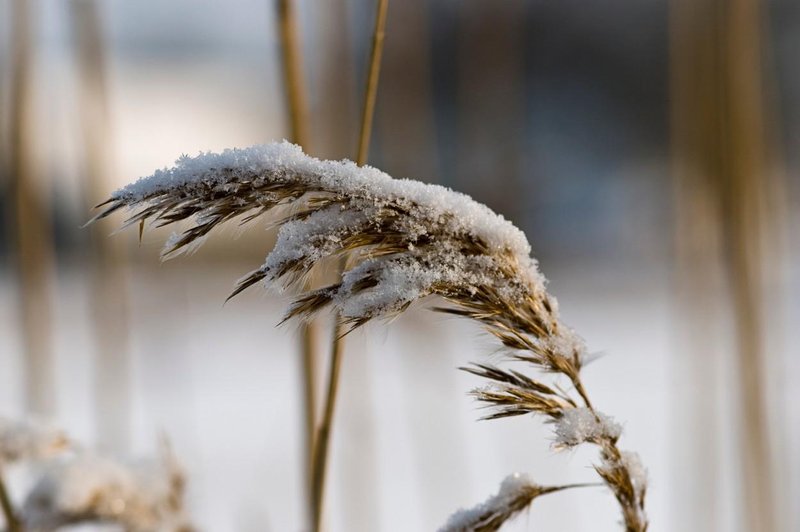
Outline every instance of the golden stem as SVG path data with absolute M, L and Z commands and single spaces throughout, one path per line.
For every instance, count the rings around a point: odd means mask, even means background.
M 378 0 L 378 8 L 375 23 L 369 69 L 363 106 L 363 111 L 357 158 L 356 162 L 359 166 L 366 164 L 368 157 L 376 97 L 378 85 L 383 48 L 388 7 L 388 0 Z
M 52 415 L 55 409 L 55 382 L 51 335 L 50 283 L 49 274 L 53 260 L 53 251 L 47 204 L 34 182 L 34 164 L 31 156 L 32 134 L 30 75 L 32 56 L 32 24 L 29 1 L 17 0 L 12 3 L 12 62 L 10 94 L 11 107 L 9 117 L 8 189 L 12 216 L 10 235 L 14 251 L 15 268 L 18 279 L 18 303 L 21 322 L 20 327 L 24 351 L 27 407 L 32 412 L 43 416 Z
M 95 347 L 94 370 L 95 412 L 99 445 L 118 452 L 126 451 L 130 441 L 131 399 L 131 362 L 127 324 L 129 315 L 128 282 L 124 249 L 106 237 L 109 229 L 105 223 L 91 230 L 87 256 L 90 285 L 92 331 Z M 108 99 L 105 52 L 101 18 L 96 0 L 69 1 L 69 10 L 73 42 L 77 57 L 78 107 L 82 129 L 83 154 L 84 198 L 99 198 L 107 186 L 105 181 L 115 170 L 109 146 L 112 142 L 112 130 L 107 109 Z M 95 202 L 84 205 L 87 213 Z
M 332 426 L 341 368 L 341 361 L 343 350 L 343 343 L 341 337 L 335 336 L 333 340 L 327 391 L 325 399 L 323 417 L 317 430 L 313 458 L 312 480 L 313 492 L 313 530 L 317 532 L 321 530 L 323 511 L 323 502 L 330 437 Z M 341 321 L 338 317 L 334 331 L 335 335 L 339 333 Z
M 300 145 L 308 152 L 308 131 L 307 124 L 308 108 L 303 71 L 302 56 L 299 44 L 294 0 L 278 0 L 279 27 L 282 47 L 282 58 L 286 96 L 288 103 L 291 141 Z
M 314 505 L 314 532 L 320 532 L 322 523 L 324 492 L 330 435 L 332 426 L 343 350 L 343 325 L 341 317 L 337 316 L 334 327 L 328 385 L 323 416 L 315 438 L 313 458 L 314 463 L 312 484 Z M 366 84 L 357 158 L 357 165 L 363 165 L 367 162 L 382 57 L 388 6 L 388 0 L 379 0 L 376 14 L 369 68 Z
M 303 71 L 302 53 L 299 43 L 294 0 L 278 0 L 278 19 L 282 50 L 283 76 L 288 109 L 291 141 L 302 146 L 305 151 L 309 152 L 308 126 L 308 108 Z M 305 473 L 308 511 L 310 520 L 314 519 L 316 505 L 314 501 L 314 436 L 316 421 L 316 362 L 318 358 L 315 350 L 318 325 L 312 320 L 301 325 L 300 338 L 302 385 L 302 400 L 304 404 L 305 438 Z

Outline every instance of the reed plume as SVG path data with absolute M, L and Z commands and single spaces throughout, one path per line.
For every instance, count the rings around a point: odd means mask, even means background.
M 45 532 L 79 524 L 116 524 L 131 532 L 190 532 L 192 528 L 184 510 L 185 474 L 166 440 L 162 441 L 161 454 L 158 458 L 134 461 L 121 461 L 86 450 L 60 430 L 31 421 L 20 421 L 0 418 L 0 505 L 8 532 Z M 24 504 L 18 511 L 14 506 L 2 476 L 3 468 L 22 463 L 35 463 L 43 470 L 26 495 Z
M 601 462 L 594 467 L 618 501 L 627 532 L 643 532 L 648 528 L 644 508 L 647 476 L 636 455 L 617 448 L 621 427 L 593 407 L 579 375 L 588 355 L 583 340 L 559 319 L 557 300 L 548 293 L 525 235 L 511 223 L 465 195 L 441 187 L 404 179 L 397 180 L 372 167 L 361 167 L 349 161 L 323 161 L 305 155 L 299 147 L 285 142 L 180 158 L 173 168 L 158 171 L 112 194 L 95 219 L 103 218 L 123 208 L 135 209 L 126 224 L 139 224 L 140 234 L 147 220 L 159 227 L 190 219 L 191 225 L 168 240 L 162 254 L 167 258 L 199 244 L 217 226 L 238 217 L 243 224 L 277 210 L 278 240 L 262 266 L 240 279 L 231 297 L 260 282 L 297 288 L 300 292 L 283 319 L 310 316 L 326 307 L 337 311 L 351 330 L 377 318 L 393 317 L 427 296 L 437 295 L 445 302 L 434 310 L 474 319 L 501 342 L 511 359 L 566 378 L 572 384 L 572 391 L 534 379 L 520 372 L 481 364 L 464 369 L 488 381 L 488 386 L 474 391 L 476 398 L 495 408 L 489 418 L 535 413 L 554 423 L 557 447 L 568 448 L 587 442 L 600 446 Z M 304 290 L 300 280 L 315 268 L 331 260 L 343 260 L 345 266 L 337 283 L 320 289 Z
M 132 532 L 158 531 L 163 532 L 190 532 L 192 529 L 184 513 L 183 502 L 186 481 L 184 472 L 170 451 L 166 448 L 159 459 L 129 464 L 89 452 L 81 452 L 53 464 L 39 480 L 27 497 L 22 512 L 25 529 L 35 531 L 48 531 L 71 525 L 86 523 L 115 523 Z

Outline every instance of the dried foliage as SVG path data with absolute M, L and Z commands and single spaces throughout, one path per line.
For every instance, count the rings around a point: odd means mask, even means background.
M 123 208 L 135 209 L 127 224 L 164 226 L 187 220 L 192 224 L 167 242 L 163 256 L 170 256 L 199 243 L 217 226 L 237 218 L 244 224 L 274 211 L 285 213 L 276 222 L 280 227 L 277 243 L 262 266 L 241 279 L 231 297 L 262 281 L 271 284 L 280 281 L 301 291 L 285 318 L 308 316 L 333 306 L 354 329 L 376 318 L 398 314 L 426 295 L 438 295 L 448 303 L 435 310 L 476 320 L 498 339 L 513 360 L 566 379 L 573 391 L 544 383 L 516 371 L 480 364 L 465 369 L 489 382 L 489 386 L 473 391 L 476 398 L 494 408 L 488 419 L 534 413 L 553 421 L 562 448 L 588 442 L 600 446 L 602 462 L 596 469 L 620 503 L 627 532 L 644 532 L 647 528 L 644 501 L 646 476 L 639 464 L 634 472 L 632 455 L 618 450 L 619 426 L 593 408 L 579 375 L 588 353 L 582 339 L 559 320 L 557 301 L 548 293 L 524 235 L 510 223 L 468 197 L 443 188 L 407 180 L 395 180 L 376 169 L 345 162 L 322 161 L 306 156 L 299 148 L 286 142 L 244 149 L 181 158 L 174 168 L 160 171 L 114 193 L 95 219 L 103 218 Z M 346 266 L 338 283 L 318 290 L 304 291 L 300 280 L 319 264 L 333 257 L 346 259 Z
M 509 520 L 528 508 L 535 498 L 539 496 L 586 485 L 572 485 L 548 487 L 539 485 L 533 482 L 525 475 L 513 474 L 508 477 L 502 482 L 498 493 L 473 508 L 459 510 L 452 515 L 444 526 L 440 528 L 438 532 L 490 532 L 498 530 Z
M 35 486 L 25 501 L 22 514 L 26 529 L 44 531 L 81 523 L 117 523 L 132 532 L 188 532 L 192 530 L 184 513 L 183 502 L 185 487 L 185 475 L 170 452 L 165 452 L 160 460 L 128 464 L 90 453 L 80 453 L 53 464 Z
M 79 524 L 115 524 L 130 532 L 188 532 L 192 530 L 184 510 L 185 475 L 167 441 L 163 443 L 161 456 L 157 459 L 128 462 L 97 454 L 81 448 L 61 431 L 29 421 L 17 421 L 0 418 L 0 501 L 8 532 L 36 531 L 45 532 Z M 4 466 L 36 462 L 41 473 L 27 494 L 22 508 L 16 509 L 3 478 Z

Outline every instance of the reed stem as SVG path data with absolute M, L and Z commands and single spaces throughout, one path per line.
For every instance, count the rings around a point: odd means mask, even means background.
M 373 35 L 373 39 L 368 76 L 367 77 L 359 142 L 357 158 L 356 162 L 360 166 L 366 164 L 368 157 L 374 113 L 384 41 L 386 21 L 388 9 L 388 0 L 378 0 L 378 8 Z
M 340 316 L 337 316 L 334 326 L 331 353 L 328 387 L 325 400 L 323 418 L 318 428 L 314 443 L 313 462 L 313 479 L 312 483 L 314 507 L 314 532 L 320 532 L 322 521 L 325 483 L 330 435 L 332 428 L 343 350 L 343 324 Z M 362 118 L 356 163 L 361 166 L 367 163 L 374 114 L 383 48 L 388 7 L 388 0 L 378 0 L 368 72 L 364 97 Z
M 53 263 L 53 251 L 46 194 L 41 194 L 35 183 L 35 167 L 32 155 L 33 135 L 31 80 L 34 22 L 30 3 L 26 0 L 15 0 L 11 5 L 11 26 L 12 40 L 10 97 L 7 180 L 10 211 L 9 232 L 17 281 L 17 301 L 24 357 L 26 402 L 29 412 L 45 416 L 52 415 L 55 409 L 55 378 L 53 370 L 52 325 L 50 302 L 50 273 Z
M 299 42 L 295 5 L 294 0 L 277 0 L 279 30 L 282 46 L 283 77 L 288 110 L 291 141 L 302 146 L 304 150 L 309 151 L 308 130 L 308 108 L 303 71 L 302 51 Z M 316 421 L 316 366 L 318 358 L 316 351 L 316 340 L 318 332 L 318 324 L 310 319 L 301 325 L 299 336 L 301 355 L 302 388 L 301 392 L 304 410 L 305 468 L 306 495 L 309 519 L 314 520 L 316 504 L 314 497 L 314 445 Z
M 299 44 L 294 0 L 278 0 L 278 17 L 280 35 L 282 47 L 282 61 L 284 76 L 283 76 L 289 113 L 290 133 L 292 142 L 299 144 L 306 150 L 308 149 L 308 106 L 305 89 L 305 79 L 303 73 L 302 55 Z
M 312 476 L 314 517 L 312 529 L 316 532 L 321 531 L 327 466 L 327 460 L 329 453 L 329 444 L 339 384 L 343 349 L 342 338 L 334 337 L 332 345 L 331 361 L 329 370 L 327 391 L 324 406 L 323 417 L 317 430 L 315 441 Z M 337 318 L 337 323 L 333 334 L 339 334 L 341 321 Z

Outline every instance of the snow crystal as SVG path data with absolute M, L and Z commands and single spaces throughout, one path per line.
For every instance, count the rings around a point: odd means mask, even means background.
M 309 266 L 340 249 L 344 237 L 355 232 L 369 221 L 364 213 L 344 210 L 338 205 L 312 213 L 306 219 L 288 222 L 282 225 L 275 245 L 272 251 L 268 256 L 262 269 L 276 275 L 280 273 L 282 267 L 291 262 L 299 261 Z
M 508 513 L 512 502 L 536 486 L 526 474 L 514 473 L 504 479 L 497 494 L 490 497 L 485 501 L 473 507 L 465 509 L 460 509 L 451 515 L 445 525 L 440 528 L 438 532 L 471 532 L 484 516 L 493 513 L 503 514 Z
M 598 412 L 597 413 L 585 407 L 567 409 L 560 418 L 555 421 L 555 432 L 556 436 L 555 447 L 572 447 L 585 442 L 592 442 L 605 437 L 616 440 L 621 435 L 622 427 L 609 416 Z

